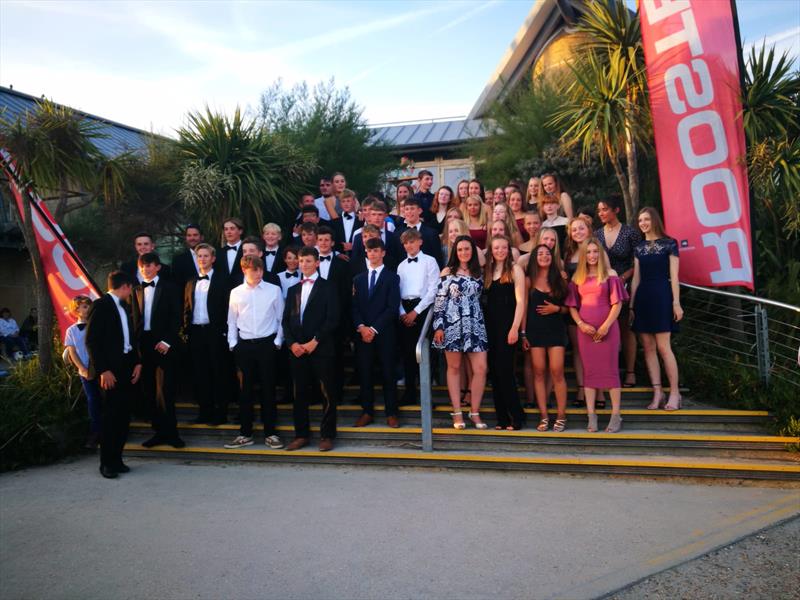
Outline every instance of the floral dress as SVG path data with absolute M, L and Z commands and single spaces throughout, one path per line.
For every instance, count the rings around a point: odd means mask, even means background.
M 483 313 L 480 304 L 483 287 L 482 279 L 464 275 L 452 274 L 442 278 L 439 283 L 433 310 L 433 327 L 435 331 L 444 330 L 444 341 L 440 344 L 433 343 L 434 347 L 451 352 L 483 352 L 488 350 L 488 342 Z

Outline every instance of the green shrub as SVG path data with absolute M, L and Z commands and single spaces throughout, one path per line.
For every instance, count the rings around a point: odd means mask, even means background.
M 10 375 L 0 383 L 0 470 L 5 471 L 32 465 L 48 463 L 78 451 L 85 437 L 87 429 L 86 405 L 79 378 L 58 360 L 51 375 L 43 376 L 39 370 L 38 359 L 34 358 L 13 367 Z

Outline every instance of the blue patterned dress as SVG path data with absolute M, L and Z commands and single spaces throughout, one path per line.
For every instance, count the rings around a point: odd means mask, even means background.
M 434 344 L 434 347 L 451 352 L 483 352 L 488 350 L 488 342 L 483 313 L 480 304 L 480 300 L 483 290 L 482 280 L 468 276 L 451 274 L 442 278 L 439 284 L 433 310 L 433 329 L 445 331 L 443 344 Z

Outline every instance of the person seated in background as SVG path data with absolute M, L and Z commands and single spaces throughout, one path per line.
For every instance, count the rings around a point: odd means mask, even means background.
M 0 312 L 0 341 L 4 346 L 7 357 L 11 360 L 14 354 L 15 347 L 26 356 L 29 352 L 26 340 L 20 335 L 20 331 L 17 322 L 13 319 L 9 308 L 3 308 Z
M 64 344 L 73 365 L 77 368 L 82 387 L 86 396 L 90 425 L 90 430 L 83 448 L 96 450 L 99 444 L 101 435 L 101 419 L 102 401 L 100 388 L 95 373 L 90 374 L 90 360 L 85 338 L 86 321 L 93 301 L 87 296 L 79 295 L 70 300 L 69 313 L 77 322 L 70 326 L 66 331 Z

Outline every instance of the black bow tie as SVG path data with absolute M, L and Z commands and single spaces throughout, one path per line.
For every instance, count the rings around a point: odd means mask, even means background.
M 330 261 L 332 257 L 333 256 L 329 255 L 327 256 L 322 256 L 320 257 L 320 261 Z
M 414 258 L 409 257 L 407 260 L 408 263 L 414 262 L 418 262 L 419 257 L 412 257 Z
M 86 327 L 87 324 L 85 323 L 77 323 L 77 326 L 80 331 L 83 331 Z
M 292 278 L 297 277 L 299 276 L 299 272 L 295 271 L 297 272 L 292 273 L 288 272 L 285 273 L 285 278 L 288 279 Z
M 343 215 L 345 219 L 350 220 L 354 219 L 353 218 L 353 215 L 349 213 L 344 213 Z
M 237 251 L 238 251 L 238 247 L 236 246 L 232 246 L 228 245 L 226 248 L 227 251 L 232 251 L 230 250 Z
M 276 256 L 277 252 L 278 251 L 272 250 L 273 251 L 267 250 L 265 252 L 266 257 L 267 256 Z
M 142 282 L 142 288 L 145 288 L 150 286 L 155 287 L 156 285 L 155 281 L 150 281 L 152 282 Z
M 198 276 L 198 281 L 203 280 L 210 280 L 209 276 L 208 275 Z

